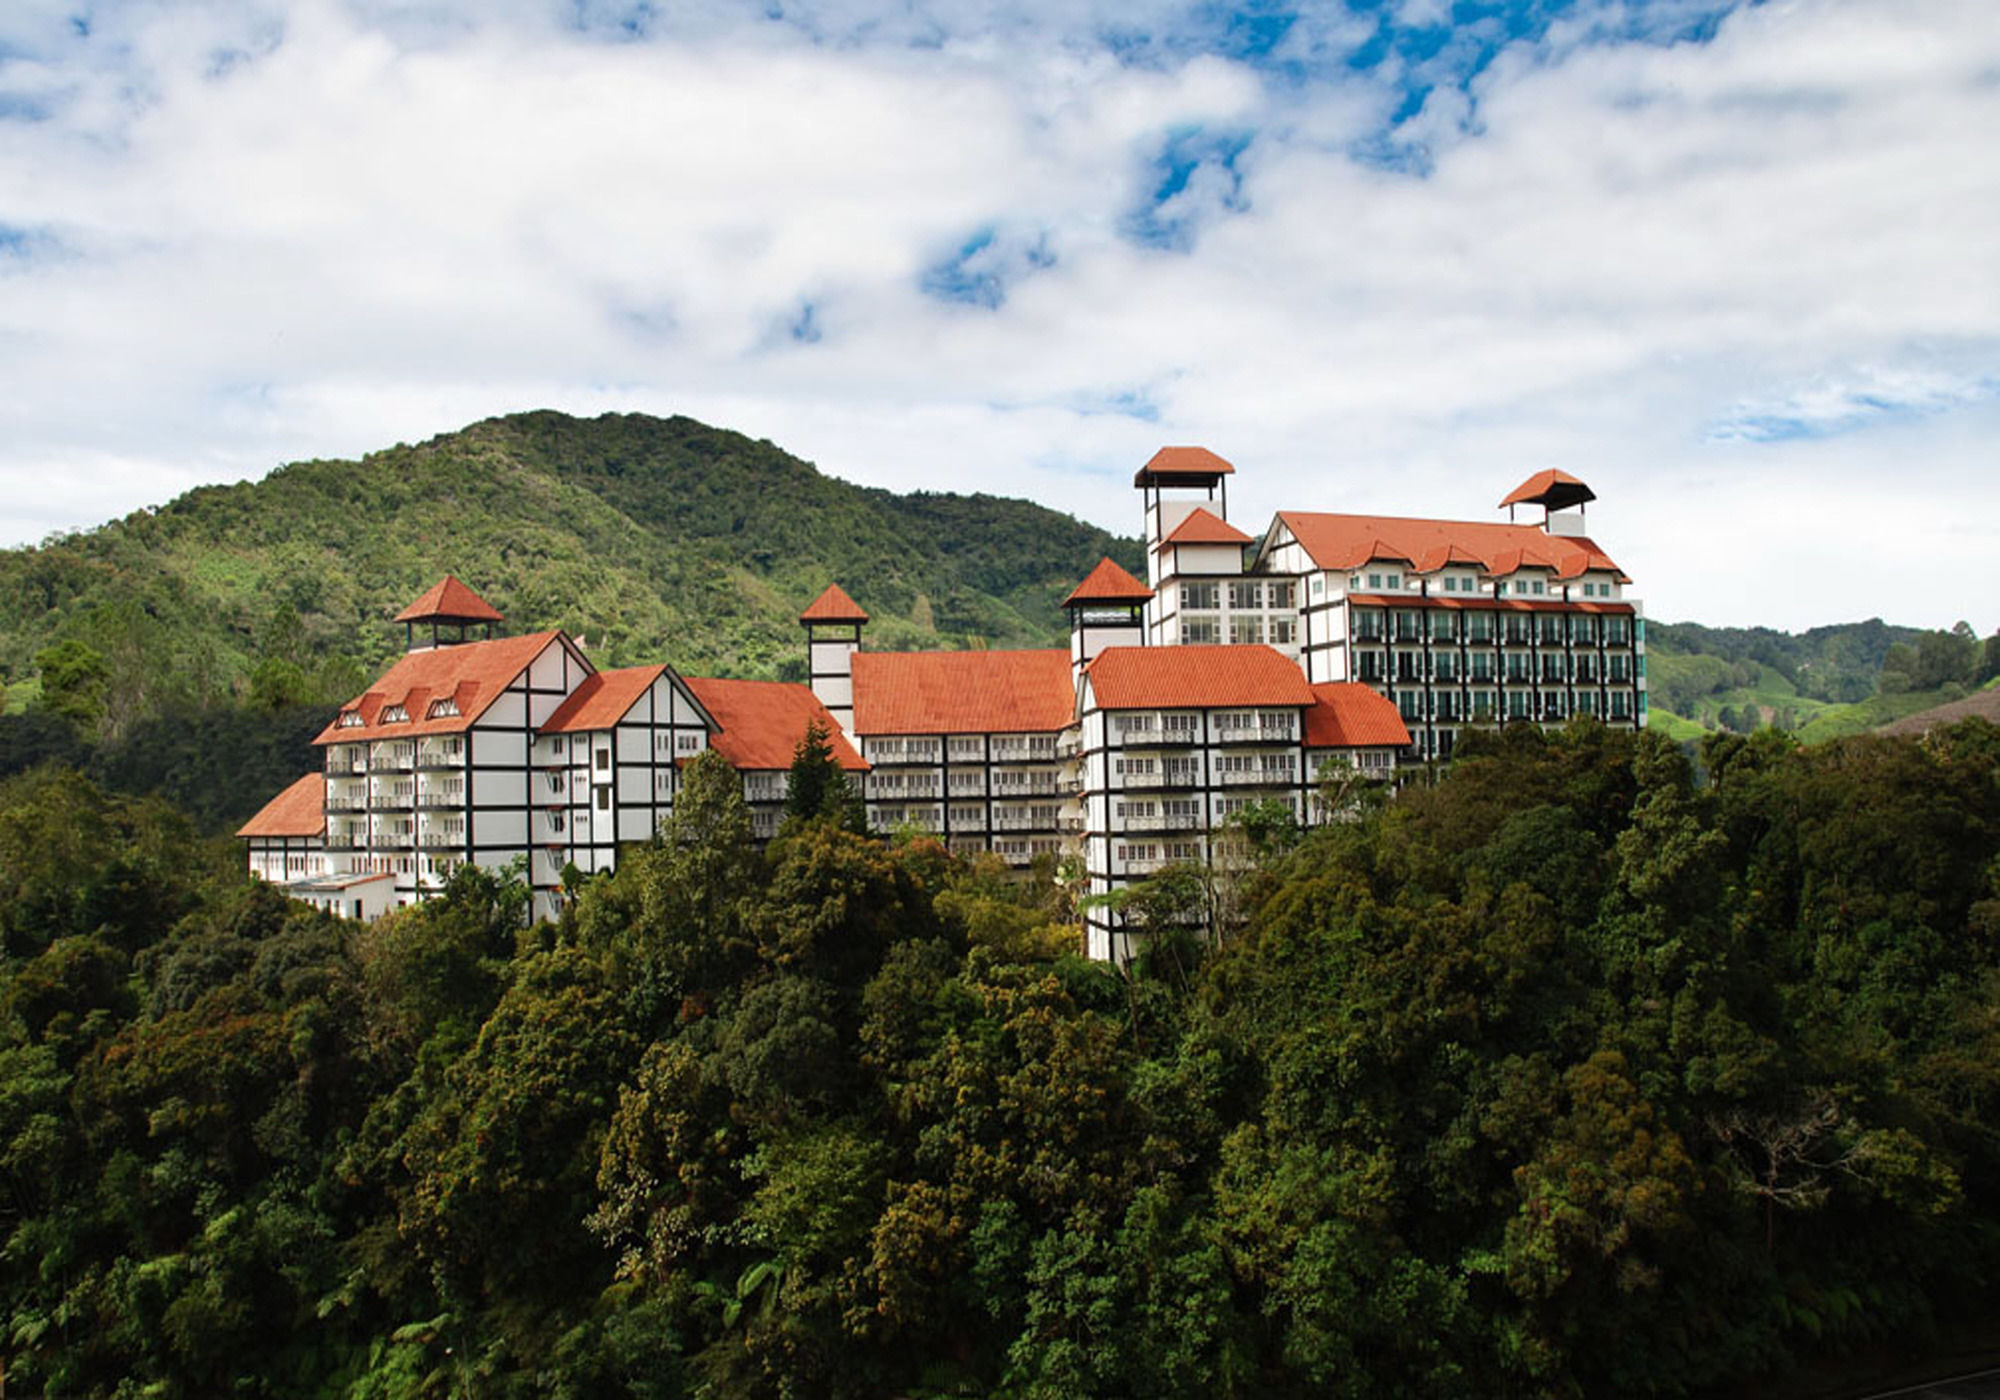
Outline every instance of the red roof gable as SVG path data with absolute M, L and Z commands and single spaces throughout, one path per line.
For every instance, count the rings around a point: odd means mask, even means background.
M 613 728 L 618 724 L 667 668 L 663 665 L 650 665 L 598 672 L 585 678 L 540 728 L 543 734 L 580 732 Z
M 1211 484 L 1220 477 L 1235 472 L 1230 463 L 1208 449 L 1192 446 L 1161 447 L 1135 475 L 1134 486 L 1159 485 Z
M 1161 545 L 1248 544 L 1253 538 L 1204 508 L 1197 507 L 1161 541 Z
M 1433 558 L 1479 563 L 1488 573 L 1511 573 L 1524 566 L 1552 569 L 1558 578 L 1572 578 L 1592 569 L 1607 571 L 1628 582 L 1616 565 L 1588 537 L 1549 536 L 1539 526 L 1282 511 L 1278 517 L 1319 568 L 1338 571 L 1354 570 L 1373 560 L 1427 561 Z
M 836 622 L 867 623 L 869 617 L 838 584 L 831 584 L 810 604 L 800 616 L 801 623 Z
M 854 731 L 857 735 L 1047 732 L 1063 729 L 1074 721 L 1075 696 L 1068 652 L 1060 650 L 888 653 L 857 652 L 853 657 Z
M 1518 504 L 1541 504 L 1555 510 L 1596 499 L 1595 493 L 1577 477 L 1557 469 L 1546 469 L 1531 476 L 1501 501 L 1502 507 Z
M 834 758 L 844 770 L 863 771 L 868 767 L 836 722 L 807 685 L 782 682 L 686 678 L 685 683 L 722 728 L 709 741 L 737 770 L 787 770 L 809 724 L 816 720 L 827 730 Z
M 394 620 L 408 622 L 432 620 L 498 622 L 504 621 L 503 616 L 475 592 L 453 576 L 448 575 L 396 616 Z
M 348 703 L 313 743 L 317 744 L 369 741 L 384 738 L 408 738 L 466 730 L 548 646 L 562 644 L 559 630 L 416 651 L 406 654 L 360 696 Z M 451 698 L 459 713 L 430 719 L 428 711 L 432 701 Z M 400 704 L 406 709 L 408 720 L 381 723 L 381 713 Z M 360 725 L 343 726 L 342 720 L 351 714 L 360 716 Z
M 1067 608 L 1090 603 L 1141 603 L 1153 597 L 1154 591 L 1107 556 L 1099 562 L 1064 600 L 1062 606 Z
M 315 772 L 301 777 L 275 797 L 237 831 L 237 837 L 321 837 L 325 831 L 325 778 L 323 773 Z
M 1308 706 L 1315 699 L 1298 666 L 1270 647 L 1261 645 L 1177 645 L 1107 648 L 1090 663 L 1087 672 L 1097 707 L 1104 709 L 1210 708 L 1233 706 Z
M 1309 748 L 1403 747 L 1412 742 L 1406 726 L 1393 703 L 1366 685 L 1350 682 L 1313 684 L 1314 704 L 1305 711 L 1304 744 Z

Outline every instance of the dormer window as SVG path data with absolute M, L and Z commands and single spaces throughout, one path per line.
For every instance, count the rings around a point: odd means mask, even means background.
M 364 723 L 362 716 L 357 710 L 347 710 L 341 712 L 338 718 L 337 725 L 341 728 L 351 728 L 362 727 Z
M 378 717 L 378 723 L 386 724 L 393 723 L 406 723 L 409 719 L 407 709 L 401 704 L 385 707 Z
M 454 699 L 448 697 L 431 702 L 427 712 L 427 718 L 434 720 L 439 719 L 459 717 L 460 713 Z

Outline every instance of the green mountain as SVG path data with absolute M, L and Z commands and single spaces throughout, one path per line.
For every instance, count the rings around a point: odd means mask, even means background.
M 14 709 L 31 696 L 40 652 L 71 640 L 99 659 L 100 732 L 109 737 L 168 709 L 205 709 L 268 682 L 273 699 L 341 700 L 401 647 L 388 618 L 446 571 L 466 579 L 522 630 L 561 625 L 582 637 L 601 666 L 663 658 L 692 673 L 798 678 L 804 671 L 797 612 L 828 583 L 838 581 L 874 616 L 868 636 L 873 646 L 956 647 L 1061 644 L 1060 598 L 1102 554 L 1139 570 L 1142 546 L 1033 503 L 982 496 L 893 493 L 834 480 L 770 443 L 684 419 L 610 414 L 590 421 L 538 411 L 489 420 L 415 446 L 399 446 L 355 460 L 285 465 L 257 483 L 198 489 L 167 505 L 37 547 L 0 553 L 0 678 L 13 686 Z

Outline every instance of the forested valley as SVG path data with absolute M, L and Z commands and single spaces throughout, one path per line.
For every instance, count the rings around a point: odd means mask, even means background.
M 1304 834 L 1267 822 L 1229 890 L 1183 871 L 1130 903 L 1164 925 L 1130 975 L 1079 959 L 1070 892 L 1050 871 L 1026 882 L 922 840 L 871 840 L 810 780 L 781 839 L 759 853 L 728 769 L 698 761 L 671 824 L 611 876 L 580 884 L 559 923 L 525 928 L 518 882 L 467 870 L 446 897 L 366 926 L 331 921 L 244 877 L 240 857 L 158 800 L 115 796 L 56 766 L 0 784 L 0 1305 L 9 1392 L 71 1396 L 1120 1396 L 1761 1394 L 1810 1361 L 1916 1353 L 1991 1313 L 2000 1225 L 2000 731 L 1975 720 L 1919 741 L 1862 736 L 1804 749 L 1774 731 L 1708 740 L 1698 768 L 1672 743 L 1581 724 L 1546 738 L 1522 727 L 1475 741 L 1438 784 L 1353 802 L 1354 820 Z M 1166 929 L 1193 899 L 1247 912 L 1217 940 Z

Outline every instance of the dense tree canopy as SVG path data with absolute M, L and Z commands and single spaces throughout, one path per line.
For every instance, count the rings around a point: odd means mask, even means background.
M 560 922 L 524 930 L 507 880 L 469 872 L 442 898 L 366 927 L 329 920 L 250 882 L 165 806 L 113 798 L 55 769 L 0 784 L 0 1354 L 14 1390 L 69 1395 L 923 1396 L 1678 1395 L 1761 1388 L 1810 1360 L 1925 1347 L 1944 1329 L 1990 1315 L 2000 1224 L 2000 731 L 1974 721 L 1925 741 L 1854 739 L 1805 750 L 1770 730 L 1711 738 L 1700 773 L 1670 744 L 1581 724 L 1552 738 L 1521 728 L 1469 745 L 1440 783 L 1355 809 L 1351 822 L 1263 843 L 1257 869 L 1233 874 L 1221 936 L 1131 975 L 1078 959 L 1066 890 L 915 840 L 883 843 L 803 813 L 763 852 L 726 770 L 694 763 L 674 820 L 612 877 L 580 882 Z

